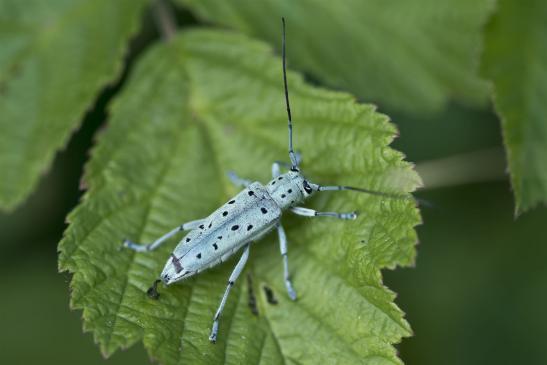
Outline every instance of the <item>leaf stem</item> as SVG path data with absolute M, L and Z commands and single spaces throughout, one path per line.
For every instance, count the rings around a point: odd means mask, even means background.
M 422 178 L 424 183 L 424 190 L 488 181 L 497 180 L 503 180 L 507 179 L 505 158 L 503 148 L 498 147 L 490 149 L 477 151 L 419 163 L 417 164 L 416 169 Z
M 152 5 L 153 17 L 155 21 L 157 27 L 164 41 L 167 42 L 172 39 L 176 32 L 177 26 L 175 18 L 172 10 L 171 5 L 167 0 L 155 0 Z

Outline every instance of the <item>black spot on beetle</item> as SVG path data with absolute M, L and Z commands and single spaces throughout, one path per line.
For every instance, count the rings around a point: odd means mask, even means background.
M 239 229 L 239 225 L 235 225 L 231 227 L 232 232 L 233 231 L 237 231 L 235 230 Z
M 208 228 L 211 228 L 212 226 L 212 221 L 208 226 Z
M 247 227 L 247 231 L 251 230 L 253 227 L 253 225 L 248 225 Z
M 220 240 L 222 239 L 222 236 L 220 236 L 216 237 Z
M 227 216 L 228 215 L 228 211 L 224 211 L 222 214 L 223 216 Z
M 278 304 L 278 303 L 277 299 L 276 299 L 272 289 L 267 286 L 263 286 L 264 294 L 265 292 L 266 298 L 268 303 L 274 305 Z
M 281 198 L 285 198 L 286 196 L 287 195 L 283 194 L 282 193 Z
M 292 193 L 292 189 L 289 189 L 288 192 L 289 194 Z
M 275 185 L 276 181 L 272 181 L 271 184 L 271 185 Z
M 197 259 L 201 259 L 202 256 L 201 253 L 198 253 L 196 256 Z
M 186 238 L 186 242 L 190 242 L 191 239 L 190 238 Z
M 227 203 L 229 204 L 234 204 L 235 202 L 235 200 L 232 200 Z
M 200 229 L 204 229 L 204 225 L 202 223 L 199 227 Z
M 254 196 L 255 194 L 252 190 L 250 191 L 248 191 L 248 195 L 250 196 Z
M 263 207 L 262 206 L 261 211 L 264 215 L 265 214 L 269 211 L 265 208 Z
M 218 249 L 218 245 L 215 243 L 213 243 L 213 246 L 216 251 Z
M 279 179 L 277 180 L 282 180 L 284 178 L 281 176 L 277 178 Z

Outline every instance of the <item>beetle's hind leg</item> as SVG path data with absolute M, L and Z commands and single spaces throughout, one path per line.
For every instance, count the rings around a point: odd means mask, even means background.
M 137 252 L 142 252 L 151 251 L 157 248 L 162 244 L 175 235 L 180 232 L 190 230 L 196 228 L 201 224 L 205 223 L 205 219 L 200 219 L 185 223 L 181 225 L 160 237 L 153 242 L 149 244 L 139 244 L 126 239 L 123 242 L 123 247 L 131 249 Z
M 231 289 L 237 279 L 242 271 L 245 265 L 249 255 L 249 251 L 250 243 L 246 244 L 242 255 L 235 267 L 229 278 L 228 283 L 220 304 L 218 308 L 214 317 L 212 329 L 210 334 L 209 339 L 212 343 L 216 342 L 218 331 L 218 322 L 223 310 L 227 299 Z

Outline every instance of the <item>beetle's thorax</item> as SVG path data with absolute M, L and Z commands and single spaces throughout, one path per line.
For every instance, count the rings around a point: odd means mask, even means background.
M 304 185 L 305 179 L 299 171 L 290 171 L 271 180 L 266 187 L 271 197 L 281 209 L 286 209 L 304 201 L 310 194 L 304 191 Z

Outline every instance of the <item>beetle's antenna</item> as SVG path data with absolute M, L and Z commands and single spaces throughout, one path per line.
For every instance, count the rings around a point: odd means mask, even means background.
M 290 106 L 289 101 L 287 80 L 286 71 L 286 41 L 285 20 L 282 16 L 283 33 L 282 31 L 282 58 L 283 72 L 284 88 L 286 104 L 288 119 L 289 143 L 289 155 L 291 162 L 291 170 L 298 171 L 298 161 L 294 152 L 293 147 L 293 137 L 292 120 Z
M 406 198 L 406 196 L 376 191 L 362 188 L 347 186 L 341 186 L 337 185 L 333 186 L 324 186 L 318 185 L 317 190 L 320 191 L 335 191 L 348 190 L 361 192 L 369 194 L 374 195 L 393 198 Z
M 409 200 L 413 200 L 422 205 L 428 207 L 432 207 L 431 203 L 425 200 L 411 196 L 402 195 L 371 190 L 362 188 L 347 186 L 325 186 L 317 185 L 313 184 L 312 187 L 319 191 L 340 191 L 347 190 L 360 192 L 372 195 L 378 196 L 395 199 Z

